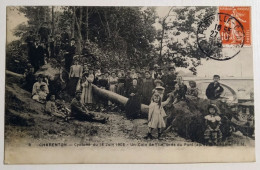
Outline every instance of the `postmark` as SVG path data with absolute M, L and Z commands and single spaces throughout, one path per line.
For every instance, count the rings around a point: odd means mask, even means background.
M 241 52 L 240 51 L 244 45 L 245 35 L 243 26 L 239 20 L 233 16 L 229 14 L 225 13 L 216 13 L 218 14 L 211 15 L 204 18 L 201 22 L 198 27 L 197 34 L 197 40 L 198 46 L 207 57 L 217 60 L 222 61 L 231 59 Z

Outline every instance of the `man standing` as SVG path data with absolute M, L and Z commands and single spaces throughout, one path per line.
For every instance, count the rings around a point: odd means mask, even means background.
M 48 43 L 48 38 L 50 34 L 51 31 L 48 27 L 48 23 L 46 22 L 44 22 L 42 26 L 42 28 L 41 26 L 38 32 L 38 33 L 40 36 L 40 41 L 45 42 L 43 43 Z
M 213 82 L 211 82 L 208 86 L 206 90 L 206 94 L 207 98 L 211 100 L 215 100 L 219 98 L 220 98 L 220 96 L 223 92 L 224 90 L 222 86 L 221 86 L 219 82 L 220 78 L 220 76 L 218 75 L 214 75 L 213 78 Z
M 106 123 L 108 119 L 106 117 L 92 113 L 89 112 L 80 101 L 81 99 L 81 91 L 76 91 L 76 95 L 74 99 L 72 100 L 71 105 L 71 116 L 76 118 L 77 119 L 81 121 L 86 121 L 95 122 Z
M 28 55 L 28 60 L 30 61 L 31 65 L 34 65 L 33 60 L 33 56 L 34 58 L 33 53 L 34 43 L 35 39 L 34 41 L 33 31 L 29 31 L 29 34 L 26 38 L 25 42 L 27 43 Z
M 32 65 L 34 68 L 35 73 L 40 67 L 40 66 L 44 65 L 44 49 L 41 44 L 40 44 L 38 39 L 36 39 L 35 42 L 33 49 L 33 58 L 31 59 L 32 61 Z
M 69 71 L 73 61 L 73 57 L 75 54 L 76 50 L 75 43 L 75 39 L 73 38 L 72 37 L 70 45 L 65 47 L 65 51 L 66 51 L 64 56 L 65 58 L 65 68 L 68 73 Z

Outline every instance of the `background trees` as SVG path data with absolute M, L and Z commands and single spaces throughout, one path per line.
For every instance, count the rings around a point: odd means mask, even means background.
M 217 9 L 214 7 L 172 7 L 167 16 L 163 18 L 159 18 L 156 11 L 156 7 L 89 7 L 69 6 L 57 7 L 37 6 L 33 7 L 28 6 L 24 7 L 16 7 L 17 11 L 25 15 L 28 19 L 28 23 L 18 25 L 14 31 L 14 35 L 21 37 L 22 44 L 28 35 L 30 29 L 35 34 L 33 35 L 38 36 L 38 31 L 45 21 L 51 33 L 54 37 L 59 34 L 65 31 L 72 37 L 76 39 L 77 45 L 77 53 L 80 54 L 84 44 L 88 43 L 87 47 L 91 54 L 97 58 L 101 67 L 110 67 L 151 66 L 156 62 L 165 67 L 170 63 L 175 63 L 176 67 L 183 67 L 188 68 L 196 75 L 196 68 L 200 63 L 200 59 L 207 57 L 199 50 L 196 40 L 197 24 L 206 16 L 215 13 Z M 160 30 L 153 25 L 159 21 L 162 26 Z

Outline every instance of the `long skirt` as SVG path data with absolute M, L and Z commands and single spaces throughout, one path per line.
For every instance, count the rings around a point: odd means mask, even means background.
M 67 91 L 70 96 L 74 97 L 75 95 L 76 89 L 79 79 L 79 77 L 71 77 L 69 80 L 67 87 Z
M 139 117 L 140 116 L 141 108 L 141 101 L 139 96 L 132 96 L 134 97 L 130 97 L 125 106 L 126 113 L 126 117 L 129 119 L 135 119 Z
M 88 86 L 82 88 L 81 103 L 85 104 L 89 104 L 94 103 L 93 93 L 92 90 L 92 86 L 90 82 L 88 85 Z

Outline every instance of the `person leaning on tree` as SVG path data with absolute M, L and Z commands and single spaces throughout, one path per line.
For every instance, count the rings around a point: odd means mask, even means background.
M 206 90 L 206 95 L 208 99 L 213 100 L 219 99 L 221 94 L 222 94 L 224 90 L 222 86 L 221 86 L 219 82 L 220 78 L 220 76 L 218 75 L 214 75 L 213 78 L 213 82 L 211 82 L 208 86 Z

